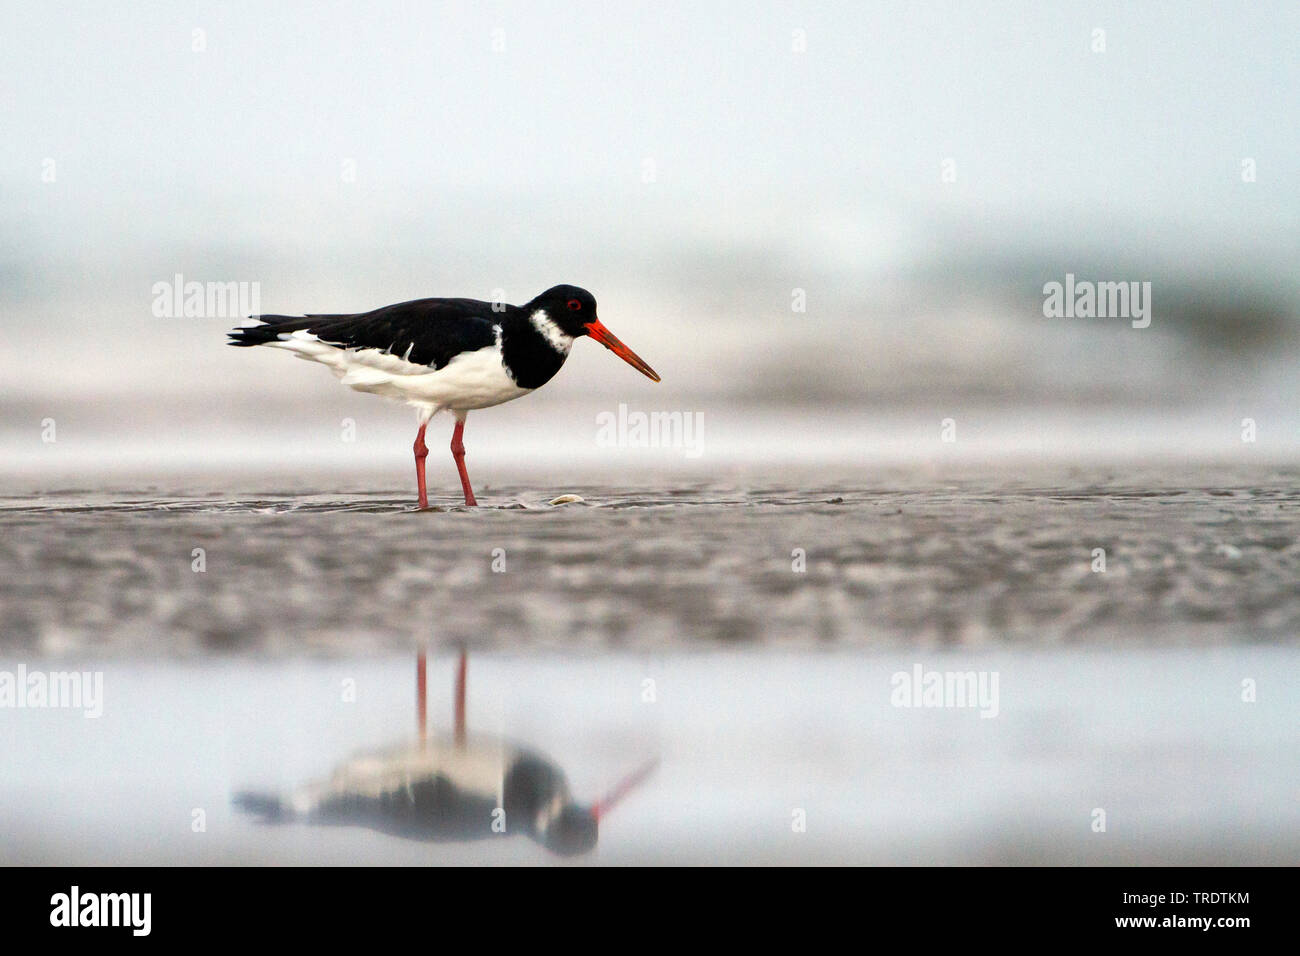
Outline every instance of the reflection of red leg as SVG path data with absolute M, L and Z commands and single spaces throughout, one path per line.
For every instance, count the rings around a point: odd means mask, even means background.
M 425 473 L 425 460 L 429 451 L 424 441 L 427 422 L 421 422 L 413 448 L 415 459 L 418 489 L 418 500 L 419 508 L 423 510 L 428 508 Z
M 420 651 L 417 656 L 417 711 L 418 733 L 419 739 L 422 745 L 426 742 L 427 734 L 427 676 L 426 655 L 424 651 Z
M 458 469 L 467 506 L 476 506 L 477 504 L 468 476 L 464 461 L 465 451 L 462 440 L 465 421 L 461 419 L 456 422 L 450 447 Z
M 458 744 L 463 744 L 466 736 L 466 693 L 467 659 L 466 652 L 462 649 L 459 659 L 455 687 L 455 738 Z

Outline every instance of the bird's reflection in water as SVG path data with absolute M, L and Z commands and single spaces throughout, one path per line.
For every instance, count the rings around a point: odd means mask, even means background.
M 281 795 L 245 792 L 233 797 L 236 806 L 268 823 L 301 822 L 320 825 L 360 826 L 406 839 L 451 842 L 468 841 L 522 832 L 558 855 L 586 854 L 597 845 L 600 819 L 655 768 L 657 761 L 647 762 L 600 801 L 584 805 L 574 799 L 563 771 L 544 755 L 498 737 L 467 734 L 465 724 L 466 657 L 462 651 L 457 672 L 455 730 L 449 737 L 427 736 L 425 662 L 423 653 L 417 661 L 417 720 L 420 736 L 418 743 L 358 755 L 337 766 L 329 778 Z

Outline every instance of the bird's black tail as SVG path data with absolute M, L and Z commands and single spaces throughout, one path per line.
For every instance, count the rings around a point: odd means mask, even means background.
M 277 341 L 281 334 L 307 328 L 319 321 L 316 317 L 270 315 L 250 316 L 250 319 L 260 320 L 260 324 L 233 329 L 226 333 L 229 337 L 228 345 L 244 347 L 255 346 Z
M 252 320 L 256 320 L 258 324 L 231 330 L 227 333 L 230 339 L 229 345 L 245 347 L 267 344 L 278 340 L 281 335 L 300 330 L 315 329 L 335 321 L 355 318 L 348 314 L 314 314 L 295 316 L 265 314 L 248 317 Z

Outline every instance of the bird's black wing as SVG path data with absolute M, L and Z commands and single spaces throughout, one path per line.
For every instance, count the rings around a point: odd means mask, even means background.
M 343 348 L 372 349 L 388 352 L 411 362 L 441 369 L 457 354 L 492 346 L 496 340 L 495 326 L 502 317 L 488 302 L 469 299 L 428 298 L 401 303 L 358 314 L 289 316 L 271 315 L 254 316 L 264 324 L 230 331 L 230 345 L 252 346 L 277 341 L 282 334 L 303 330 L 313 333 L 323 342 Z

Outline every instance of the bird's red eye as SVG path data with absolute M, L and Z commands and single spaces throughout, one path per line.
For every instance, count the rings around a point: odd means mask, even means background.
M 580 301 L 576 299 L 570 299 L 567 303 L 567 309 L 575 311 L 581 310 L 582 306 Z

